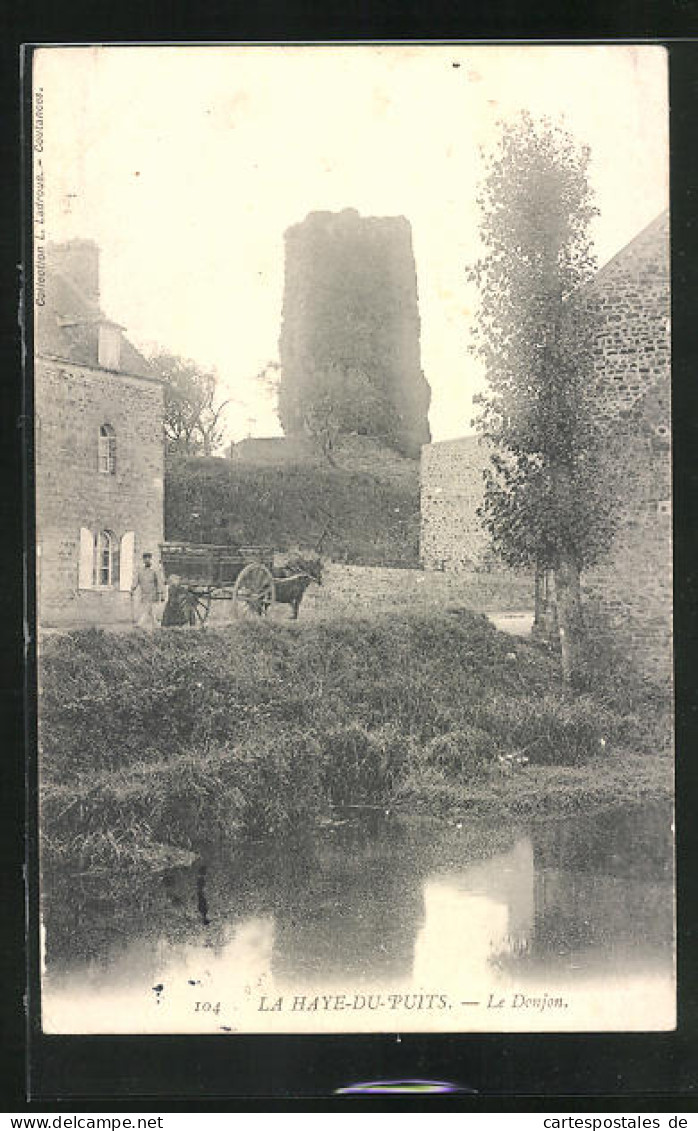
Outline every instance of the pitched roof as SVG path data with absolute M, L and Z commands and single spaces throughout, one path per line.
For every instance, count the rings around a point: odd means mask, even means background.
M 661 213 L 624 246 L 598 270 L 586 286 L 591 289 L 604 285 L 618 270 L 625 271 L 632 262 L 639 266 L 641 261 L 648 258 L 656 261 L 659 257 L 659 253 L 666 250 L 666 258 L 667 272 L 669 263 L 668 246 L 670 231 L 670 215 L 668 209 Z
M 608 418 L 625 416 L 644 400 L 648 392 L 670 376 L 671 353 L 669 324 L 670 316 L 670 273 L 669 212 L 664 211 L 600 269 L 586 287 L 584 297 L 597 311 L 600 321 L 596 357 L 596 394 L 600 413 Z
M 104 315 L 97 301 L 82 290 L 76 281 L 52 265 L 49 247 L 46 268 L 45 305 L 37 307 L 35 344 L 37 353 L 92 368 L 98 368 L 99 325 L 109 325 L 120 331 L 124 328 Z M 121 341 L 119 373 L 159 380 L 144 357 L 122 334 Z

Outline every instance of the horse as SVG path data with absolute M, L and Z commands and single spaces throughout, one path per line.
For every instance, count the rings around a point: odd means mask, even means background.
M 284 565 L 276 567 L 272 570 L 275 583 L 275 599 L 277 603 L 291 605 L 291 619 L 298 619 L 299 610 L 305 593 L 310 584 L 322 585 L 322 562 L 319 556 L 310 558 L 295 556 Z

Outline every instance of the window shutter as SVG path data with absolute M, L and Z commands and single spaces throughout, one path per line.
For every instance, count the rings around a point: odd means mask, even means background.
M 94 538 L 93 533 L 87 529 L 83 527 L 80 531 L 79 564 L 78 589 L 89 589 L 93 587 Z
M 119 584 L 119 588 L 123 591 L 131 589 L 133 584 L 135 545 L 135 535 L 133 531 L 128 531 L 120 538 Z

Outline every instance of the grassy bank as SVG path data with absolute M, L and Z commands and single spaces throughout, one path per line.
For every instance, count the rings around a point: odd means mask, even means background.
M 272 545 L 281 551 L 298 544 L 315 545 L 322 534 L 324 551 L 333 559 L 361 564 L 389 562 L 411 566 L 419 562 L 419 463 L 380 446 L 377 441 L 355 437 L 353 446 L 347 438 L 337 452 L 335 466 L 323 461 L 311 447 L 306 451 L 296 443 L 281 449 L 276 458 L 265 459 L 256 451 L 247 459 L 192 458 L 173 462 L 167 472 L 165 490 L 165 531 L 170 540 Z
M 571 701 L 562 693 L 553 659 L 530 642 L 499 634 L 483 616 L 460 610 L 457 615 L 421 613 L 291 625 L 248 623 L 207 633 L 173 630 L 149 637 L 86 631 L 43 641 L 41 717 L 42 823 L 46 858 L 82 871 L 109 870 L 117 862 L 161 867 L 224 839 L 290 833 L 343 806 L 381 805 L 410 812 L 541 811 L 668 795 L 671 788 L 668 705 L 660 696 L 621 670 L 612 657 L 595 657 L 597 687 Z

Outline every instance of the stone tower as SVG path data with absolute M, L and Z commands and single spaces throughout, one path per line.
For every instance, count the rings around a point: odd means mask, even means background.
M 280 345 L 281 379 L 279 405 L 280 420 L 287 436 L 302 433 L 308 407 L 329 379 L 338 407 L 340 430 L 377 436 L 409 455 L 418 456 L 421 445 L 430 441 L 428 418 L 430 390 L 420 366 L 420 326 L 416 275 L 410 223 L 403 217 L 361 217 L 354 209 L 339 213 L 315 212 L 285 232 L 285 291 Z

